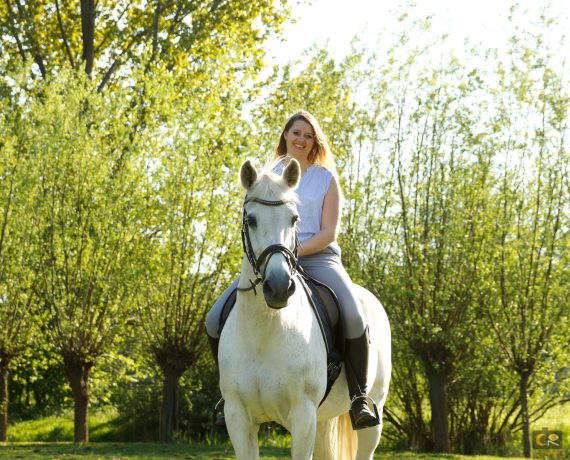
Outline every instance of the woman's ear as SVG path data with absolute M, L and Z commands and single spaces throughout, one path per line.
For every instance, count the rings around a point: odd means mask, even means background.
M 301 171 L 299 162 L 295 159 L 291 159 L 291 160 L 285 169 L 282 176 L 288 186 L 294 189 L 298 186 L 300 178 Z
M 250 160 L 248 158 L 242 165 L 240 171 L 240 181 L 242 186 L 248 191 L 252 185 L 256 182 L 257 178 L 257 173 Z

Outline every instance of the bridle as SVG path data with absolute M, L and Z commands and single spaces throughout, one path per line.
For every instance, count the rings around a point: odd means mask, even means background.
M 257 296 L 256 287 L 265 280 L 265 273 L 267 265 L 272 256 L 279 253 L 284 256 L 289 266 L 292 276 L 296 273 L 298 261 L 298 251 L 299 243 L 298 234 L 295 235 L 295 246 L 293 252 L 283 244 L 273 244 L 264 249 L 258 257 L 254 253 L 250 239 L 248 217 L 245 207 L 248 202 L 254 202 L 268 206 L 277 206 L 286 204 L 290 200 L 280 200 L 272 201 L 254 197 L 250 198 L 246 197 L 243 207 L 243 216 L 241 233 L 244 252 L 251 266 L 256 277 L 255 281 L 249 280 L 250 286 L 246 288 L 237 287 L 237 291 L 246 292 L 252 290 Z M 265 266 L 261 274 L 261 268 L 265 261 Z

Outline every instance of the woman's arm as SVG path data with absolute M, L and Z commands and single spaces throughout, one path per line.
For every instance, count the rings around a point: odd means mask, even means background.
M 321 220 L 321 231 L 302 243 L 299 248 L 299 256 L 307 256 L 318 252 L 324 249 L 337 238 L 340 224 L 340 190 L 337 178 L 333 175 L 327 192 L 324 199 Z

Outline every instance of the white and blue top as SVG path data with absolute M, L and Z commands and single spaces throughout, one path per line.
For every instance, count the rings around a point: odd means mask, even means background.
M 298 209 L 300 218 L 299 223 L 299 238 L 300 242 L 305 241 L 321 231 L 322 210 L 325 196 L 328 191 L 333 175 L 330 171 L 320 165 L 312 164 L 303 175 L 297 188 L 295 191 L 299 200 Z M 282 175 L 285 165 L 280 162 L 271 170 L 277 174 Z M 340 248 L 337 242 L 333 241 L 328 247 L 340 256 Z

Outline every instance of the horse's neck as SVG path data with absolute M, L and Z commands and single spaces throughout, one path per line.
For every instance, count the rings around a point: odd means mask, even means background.
M 242 261 L 242 266 L 239 278 L 240 278 L 238 286 L 241 288 L 245 288 L 250 287 L 250 280 L 253 281 L 256 279 L 256 275 L 254 274 L 253 269 L 246 256 L 244 254 Z
M 251 331 L 254 324 L 257 324 L 254 329 L 256 333 L 261 333 L 266 330 L 270 330 L 275 327 L 279 327 L 278 320 L 279 311 L 269 308 L 266 303 L 263 293 L 263 286 L 260 284 L 255 286 L 255 290 L 243 291 L 238 291 L 237 311 L 238 317 L 238 321 L 247 326 L 247 330 Z M 255 282 L 256 277 L 251 266 L 244 256 L 238 287 L 243 288 L 247 288 L 251 287 L 251 282 Z
M 259 310 L 260 313 L 264 313 L 265 309 L 269 309 L 266 305 L 262 290 L 263 288 L 262 284 L 258 284 L 253 290 L 245 291 L 238 291 L 238 294 L 243 302 L 239 302 L 246 308 Z M 254 273 L 250 263 L 244 255 L 244 257 L 240 274 L 240 278 L 238 286 L 241 288 L 250 288 L 253 281 L 254 283 L 257 277 Z

